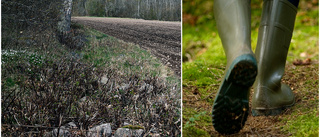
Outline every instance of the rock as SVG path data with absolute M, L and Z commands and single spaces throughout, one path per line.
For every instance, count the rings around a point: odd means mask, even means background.
M 161 137 L 160 134 L 151 134 L 151 137 Z
M 111 124 L 110 123 L 106 123 L 106 124 L 99 125 L 94 127 L 90 129 L 89 128 L 89 132 L 87 134 L 88 137 L 98 137 L 98 136 L 102 137 L 106 137 L 111 136 L 112 132 L 111 128 Z
M 87 97 L 85 95 L 84 97 L 80 99 L 80 101 L 81 103 L 86 101 L 87 99 Z
M 129 89 L 130 85 L 131 84 L 122 84 L 124 85 L 120 87 L 120 91 L 121 90 L 125 91 Z
M 66 124 L 66 128 L 67 127 L 71 129 L 76 129 L 77 127 L 75 123 L 74 122 L 70 122 Z
M 121 128 L 117 129 L 114 135 L 114 137 L 142 137 L 143 135 L 144 130 L 142 129 L 134 129 L 124 128 Z
M 125 121 L 123 125 L 125 126 L 130 125 L 130 124 L 126 122 Z
M 59 137 L 71 137 L 71 133 L 63 126 L 61 126 L 59 130 Z M 54 130 L 45 134 L 45 137 L 57 137 L 58 135 L 58 128 L 55 128 Z
M 59 136 L 66 137 L 70 137 L 71 135 L 69 131 L 64 127 L 62 126 L 59 131 Z M 58 129 L 54 129 L 53 131 L 53 135 L 56 136 L 58 135 Z
M 100 83 L 104 84 L 108 84 L 107 83 L 109 80 L 107 76 L 108 75 L 105 75 L 101 77 L 101 79 Z

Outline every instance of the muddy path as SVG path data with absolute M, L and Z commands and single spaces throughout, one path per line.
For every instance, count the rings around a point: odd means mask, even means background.
M 179 76 L 181 75 L 181 23 L 179 22 L 153 21 L 138 19 L 109 18 L 93 17 L 72 17 L 72 22 L 79 23 L 107 34 L 114 37 L 122 40 L 126 42 L 130 42 L 138 45 L 142 48 L 148 50 L 155 56 L 160 59 L 162 63 L 170 68 Z

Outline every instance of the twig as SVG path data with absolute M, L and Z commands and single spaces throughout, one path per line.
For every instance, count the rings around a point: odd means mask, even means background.
M 207 96 L 206 97 L 201 99 L 200 97 L 200 99 L 192 100 L 184 100 L 182 101 L 191 102 L 201 101 L 205 100 L 215 93 L 217 92 L 213 92 Z
M 59 127 L 54 127 L 40 126 L 35 126 L 27 125 L 23 125 L 19 124 L 21 125 L 11 124 L 1 124 L 2 126 L 11 127 L 20 127 L 33 128 L 37 128 L 52 129 L 57 128 Z
M 15 115 L 14 116 L 13 114 L 14 118 L 18 124 L 19 126 L 20 124 Z
M 202 99 L 197 100 L 199 101 L 205 100 L 215 93 L 216 92 L 213 92 L 206 97 Z

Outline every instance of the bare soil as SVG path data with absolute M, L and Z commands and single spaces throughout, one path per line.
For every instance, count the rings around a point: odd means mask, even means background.
M 154 21 L 138 19 L 110 18 L 94 17 L 72 17 L 72 21 L 76 23 L 82 24 L 89 27 L 107 34 L 121 40 L 139 45 L 142 48 L 150 51 L 154 55 L 161 60 L 163 64 L 171 68 L 176 74 L 180 76 L 181 74 L 181 22 Z

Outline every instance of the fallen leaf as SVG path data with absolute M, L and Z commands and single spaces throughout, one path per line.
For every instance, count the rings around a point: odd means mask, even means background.
M 312 62 L 310 58 L 308 58 L 304 60 L 303 61 L 299 59 L 297 59 L 292 63 L 297 66 L 300 65 L 310 65 Z
M 308 57 L 309 55 L 305 52 L 304 52 L 300 54 L 300 57 L 305 58 L 303 57 Z

